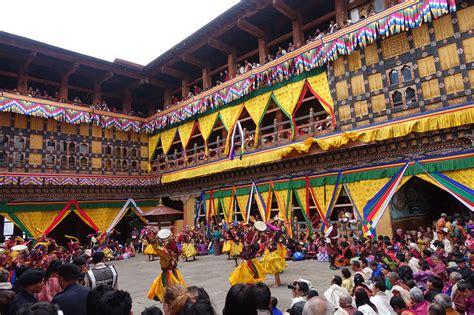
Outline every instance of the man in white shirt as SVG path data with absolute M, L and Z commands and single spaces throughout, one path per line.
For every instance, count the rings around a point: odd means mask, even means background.
M 380 279 L 374 282 L 373 295 L 374 296 L 370 297 L 370 301 L 375 305 L 379 314 L 384 314 L 397 315 L 393 309 L 390 304 L 390 300 L 393 294 L 390 293 L 386 294 L 386 286 L 384 281 Z
M 413 273 L 419 272 L 419 259 L 415 258 L 411 252 L 407 252 L 405 255 L 406 261 L 407 261 L 410 268 L 412 269 Z
M 341 277 L 336 275 L 333 278 L 331 286 L 324 292 L 324 296 L 335 309 L 337 309 L 341 306 L 339 304 L 340 296 L 344 294 L 349 294 L 349 293 L 345 288 L 341 287 L 342 283 L 342 279 Z

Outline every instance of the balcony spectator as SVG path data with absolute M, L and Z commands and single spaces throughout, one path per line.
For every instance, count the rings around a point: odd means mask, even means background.
M 295 50 L 295 45 L 294 47 L 293 43 L 290 42 L 288 48 L 288 52 L 291 52 Z
M 247 72 L 252 70 L 252 64 L 250 63 L 246 60 L 245 59 L 244 71 Z
M 338 29 L 338 27 L 334 20 L 331 20 L 328 30 L 330 34 L 331 34 L 337 31 Z
M 73 101 L 73 104 L 76 105 L 80 105 L 82 103 L 81 99 L 77 96 L 76 96 Z
M 194 95 L 198 95 L 202 91 L 200 87 L 196 85 L 195 84 L 193 88 L 194 92 Z

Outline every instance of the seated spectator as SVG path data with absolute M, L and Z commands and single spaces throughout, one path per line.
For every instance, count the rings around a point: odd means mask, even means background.
M 393 309 L 390 304 L 390 300 L 392 296 L 391 293 L 387 294 L 386 291 L 386 287 L 385 283 L 382 279 L 378 279 L 374 284 L 373 287 L 373 295 L 374 296 L 370 297 L 370 301 L 375 305 L 380 315 L 381 314 L 395 314 L 394 310 Z
M 442 306 L 438 304 L 432 303 L 434 304 L 429 305 L 428 310 L 428 314 L 431 315 L 446 315 L 446 313 Z
M 371 302 L 367 293 L 364 289 L 360 288 L 356 288 L 354 293 L 355 297 L 355 303 L 357 307 L 358 311 L 360 311 L 365 315 L 377 315 L 377 307 Z
M 347 290 L 350 294 L 352 294 L 354 286 L 351 273 L 348 268 L 342 268 L 341 271 L 343 280 L 341 286 Z
M 470 283 L 464 280 L 458 282 L 456 293 L 453 298 L 453 302 L 456 310 L 460 313 L 470 314 L 474 314 L 474 296 L 472 293 L 472 287 Z
M 442 294 L 437 294 L 434 298 L 434 303 L 438 304 L 444 309 L 446 314 L 449 315 L 454 315 L 459 314 L 453 309 L 452 304 L 453 306 L 452 301 L 450 297 L 448 295 L 444 294 L 440 293 Z
M 283 315 L 283 314 L 280 309 L 277 308 L 278 304 L 278 299 L 276 297 L 272 296 L 270 305 L 271 307 L 272 315 Z
M 4 269 L 0 271 L 0 314 L 8 314 L 8 309 L 9 311 L 10 304 L 15 298 L 15 293 L 12 289 L 12 285 L 9 281 L 9 272 Z
M 340 296 L 345 294 L 349 294 L 349 293 L 345 288 L 341 287 L 342 283 L 342 279 L 338 276 L 334 276 L 330 287 L 324 292 L 324 296 L 331 305 L 336 309 L 340 307 L 339 303 L 340 297 Z
M 43 281 L 45 274 L 43 270 L 35 268 L 31 268 L 23 272 L 18 279 L 19 284 L 21 285 L 21 289 L 19 293 L 14 300 L 10 305 L 9 312 L 11 314 L 16 314 L 20 309 L 22 307 L 27 304 L 30 304 L 38 302 L 34 295 L 41 291 L 44 284 Z
M 415 287 L 410 290 L 410 296 L 411 300 L 413 303 L 411 308 L 417 315 L 420 314 L 427 314 L 428 305 L 429 305 L 428 301 L 424 300 L 423 292 L 419 289 L 419 288 Z
M 393 309 L 396 314 L 399 315 L 415 315 L 417 314 L 413 311 L 409 310 L 406 304 L 402 298 L 397 296 L 393 296 L 390 300 L 390 305 Z
M 411 292 L 409 286 L 401 279 L 400 278 L 399 274 L 395 272 L 389 272 L 387 276 L 389 282 L 392 286 L 391 293 L 395 296 L 400 296 L 404 299 L 405 303 L 409 303 L 410 302 L 410 298 Z
M 352 304 L 353 301 L 351 295 L 345 293 L 340 295 L 339 300 L 339 306 L 340 306 L 334 314 L 337 315 L 350 315 L 354 314 L 357 310 Z
M 97 313 L 103 315 L 126 315 L 133 314 L 131 310 L 132 308 L 132 300 L 130 295 L 127 291 L 118 290 L 116 291 L 110 291 L 105 293 L 100 299 L 97 308 Z
M 442 292 L 443 284 L 442 280 L 439 277 L 435 276 L 431 276 L 428 278 L 427 285 L 427 289 L 425 292 L 424 298 L 429 302 L 433 302 L 434 297 L 438 294 Z

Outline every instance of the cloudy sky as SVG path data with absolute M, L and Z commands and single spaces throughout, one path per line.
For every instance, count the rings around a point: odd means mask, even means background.
M 2 2 L 2 16 L 0 20 L 0 30 L 19 35 L 81 53 L 110 61 L 119 58 L 145 65 L 238 2 L 238 0 L 137 0 L 133 1 L 117 0 L 83 0 L 79 1 L 61 0 L 15 0 Z

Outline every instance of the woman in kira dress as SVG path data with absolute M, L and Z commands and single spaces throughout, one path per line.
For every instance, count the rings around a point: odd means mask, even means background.
M 184 261 L 188 261 L 188 258 L 192 258 L 193 260 L 197 259 L 194 257 L 197 256 L 197 252 L 196 248 L 194 244 L 191 240 L 191 238 L 189 235 L 185 235 L 184 240 L 182 251 L 182 257 L 186 260 Z
M 179 254 L 179 251 L 174 240 L 171 236 L 165 237 L 161 237 L 159 236 L 165 233 L 159 233 L 158 235 L 160 239 L 165 245 L 161 246 L 155 243 L 154 250 L 160 258 L 160 263 L 162 271 L 160 275 L 156 277 L 149 289 L 147 296 L 150 300 L 158 300 L 162 302 L 166 287 L 175 284 L 180 284 L 186 287 L 186 284 L 180 271 L 177 267 L 177 263 Z M 172 235 L 170 231 L 168 235 Z
M 151 230 L 147 232 L 146 237 L 146 241 L 147 245 L 143 253 L 146 255 L 148 255 L 149 261 L 153 261 L 155 260 L 155 256 L 158 256 L 158 254 L 155 250 L 155 245 L 157 244 L 153 244 L 156 242 L 155 233 Z
M 230 275 L 229 277 L 229 281 L 232 286 L 238 283 L 247 284 L 253 284 L 265 281 L 265 270 L 261 263 L 255 258 L 259 247 L 257 243 L 250 243 L 246 242 L 243 251 L 241 255 L 242 260 L 240 263 Z

